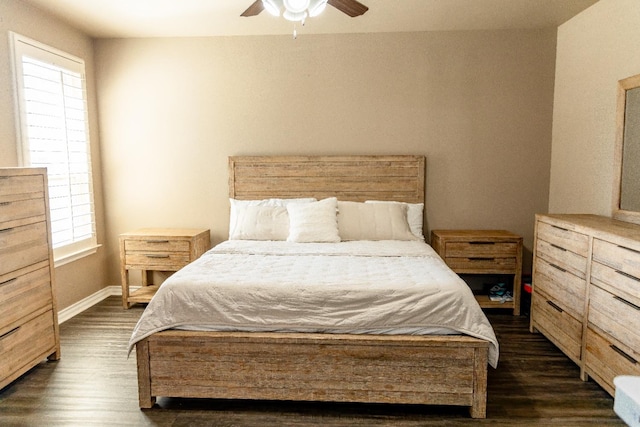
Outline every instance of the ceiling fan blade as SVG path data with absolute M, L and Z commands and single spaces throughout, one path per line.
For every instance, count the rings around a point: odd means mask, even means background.
M 328 0 L 328 4 L 332 6 L 351 17 L 356 17 L 362 15 L 367 12 L 369 8 L 355 0 Z
M 253 4 L 248 7 L 240 16 L 247 17 L 255 16 L 262 12 L 264 8 L 262 0 L 256 0 Z

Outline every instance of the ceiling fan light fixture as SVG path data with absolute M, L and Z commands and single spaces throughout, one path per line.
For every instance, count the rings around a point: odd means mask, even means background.
M 283 0 L 284 6 L 286 10 L 293 14 L 296 14 L 304 12 L 309 8 L 310 4 L 310 0 Z
M 277 17 L 280 16 L 280 12 L 281 6 L 277 0 L 262 0 L 263 5 L 265 10 L 271 14 L 272 15 Z
M 326 8 L 326 7 L 328 0 L 318 0 L 313 3 L 310 4 L 309 9 L 309 15 L 310 17 L 314 17 L 320 15 Z
M 298 12 L 292 12 L 289 10 L 285 10 L 283 13 L 283 17 L 289 21 L 298 22 L 298 21 L 302 22 L 306 19 L 307 15 L 308 15 L 306 11 Z

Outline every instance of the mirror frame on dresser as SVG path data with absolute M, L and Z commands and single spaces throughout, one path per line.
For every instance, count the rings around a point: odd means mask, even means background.
M 640 74 L 639 74 L 618 81 L 617 107 L 616 124 L 616 135 L 614 165 L 613 209 L 612 210 L 612 217 L 615 219 L 636 224 L 640 224 L 640 211 L 628 210 L 622 209 L 622 188 L 623 166 L 623 158 L 625 138 L 625 125 L 627 97 L 627 91 L 633 89 L 640 88 Z

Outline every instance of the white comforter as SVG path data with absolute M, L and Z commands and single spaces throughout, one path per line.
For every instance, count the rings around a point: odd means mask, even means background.
M 297 243 L 274 241 L 225 241 L 167 279 L 147 306 L 133 332 L 129 345 L 130 352 L 136 342 L 156 332 L 172 328 L 227 331 L 270 331 L 395 334 L 461 333 L 490 341 L 489 364 L 496 368 L 498 359 L 498 343 L 493 330 L 466 283 L 452 272 L 429 245 L 416 241 L 358 241 L 334 243 Z

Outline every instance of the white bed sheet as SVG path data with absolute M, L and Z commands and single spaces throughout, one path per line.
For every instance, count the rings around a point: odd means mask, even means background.
M 229 331 L 254 331 L 395 334 L 432 334 L 461 333 L 490 341 L 489 364 L 497 367 L 499 347 L 494 331 L 469 288 L 442 260 L 428 244 L 417 241 L 357 241 L 334 243 L 297 243 L 277 241 L 225 241 L 166 280 L 148 305 L 134 329 L 129 345 L 130 352 L 136 342 L 156 332 L 168 329 L 183 329 Z

